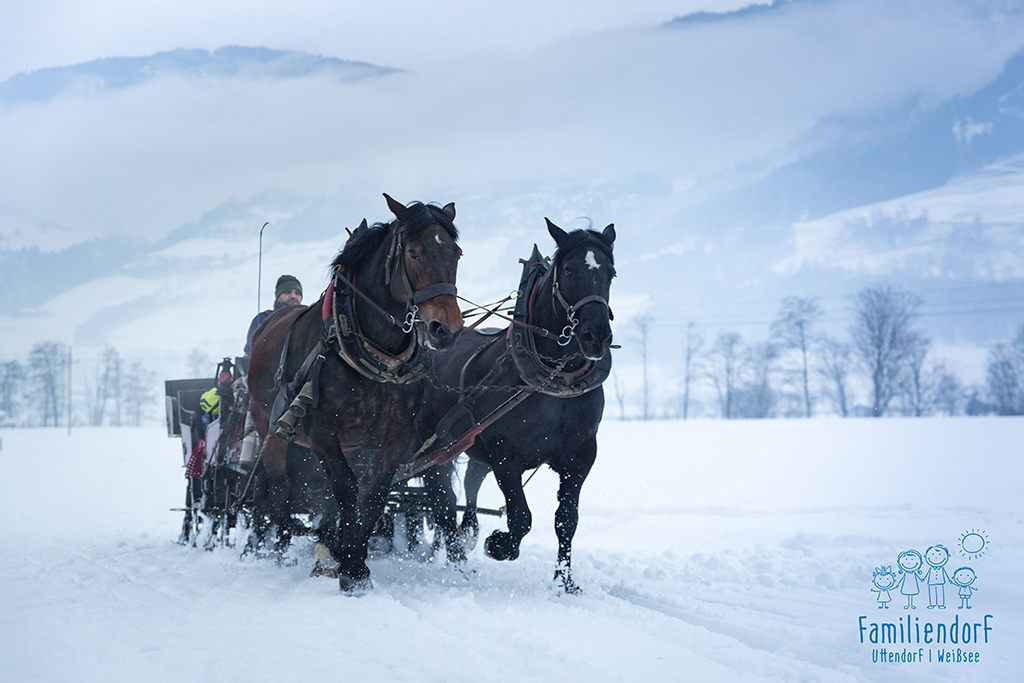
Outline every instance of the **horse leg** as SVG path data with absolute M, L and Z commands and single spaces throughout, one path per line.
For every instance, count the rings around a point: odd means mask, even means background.
M 464 546 L 469 550 L 475 549 L 479 533 L 479 526 L 477 509 L 479 491 L 486 477 L 492 469 L 483 461 L 470 457 L 467 466 L 464 478 L 464 489 L 466 501 L 465 508 L 459 529 Z
M 566 592 L 572 594 L 579 594 L 581 590 L 572 579 L 571 570 L 571 548 L 578 521 L 578 507 L 581 488 L 596 458 L 597 446 L 596 438 L 585 442 L 569 463 L 558 468 L 560 479 L 558 498 L 559 504 L 555 513 L 555 529 L 559 544 L 557 567 L 554 576 L 554 581 L 559 581 Z
M 343 450 L 336 440 L 327 435 L 324 440 L 311 439 L 311 446 L 321 462 L 328 465 L 330 487 L 337 507 L 335 515 L 324 515 L 317 529 L 318 541 L 326 546 L 337 563 L 337 574 L 341 591 L 347 592 L 370 587 L 370 572 L 366 564 L 368 533 L 360 546 L 359 488 L 357 479 L 346 459 Z
M 339 586 L 344 593 L 372 587 L 369 569 L 366 564 L 370 537 L 386 507 L 392 473 L 377 473 L 363 489 L 369 493 L 361 497 L 358 480 L 348 468 L 352 480 L 340 481 L 335 490 L 342 513 L 342 519 L 339 550 L 334 554 L 339 564 L 338 570 Z
M 266 519 L 278 529 L 279 537 L 274 549 L 279 552 L 284 550 L 288 543 L 288 531 L 290 527 L 290 511 L 288 503 L 289 483 L 287 475 L 287 442 L 275 436 L 271 436 L 266 439 L 260 458 L 266 485 L 264 496 L 254 496 L 259 503 L 256 516 L 262 522 L 257 522 L 257 539 L 262 544 L 266 531 Z
M 448 562 L 459 564 L 466 561 L 466 555 L 456 523 L 456 507 L 457 499 L 451 484 L 454 468 L 452 464 L 436 465 L 429 469 L 422 475 L 436 527 L 443 533 L 445 542 Z
M 492 458 L 495 478 L 505 498 L 507 515 L 508 532 L 496 530 L 487 538 L 484 548 L 487 555 L 497 560 L 514 560 L 518 557 L 521 540 L 530 531 L 532 524 L 532 516 L 526 500 L 522 485 L 522 468 L 510 458 L 506 457 Z

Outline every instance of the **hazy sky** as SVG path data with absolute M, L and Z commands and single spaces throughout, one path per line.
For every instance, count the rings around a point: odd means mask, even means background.
M 428 3 L 409 0 L 382 0 L 371 3 L 346 0 L 297 0 L 288 2 L 259 0 L 178 1 L 148 0 L 40 0 L 36 2 L 8 2 L 0 11 L 0 80 L 22 71 L 81 62 L 110 55 L 141 55 L 181 47 L 213 48 L 230 44 L 253 45 L 308 51 L 405 68 L 473 54 L 512 54 L 525 52 L 579 31 L 598 30 L 632 24 L 657 24 L 697 10 L 723 11 L 749 4 L 741 0 L 649 0 L 627 3 L 616 0 L 522 0 L 518 2 L 482 2 L 474 0 L 450 0 Z
M 751 299 L 759 308 L 741 316 L 762 336 L 782 294 L 823 294 L 838 308 L 858 281 L 808 251 L 820 243 L 805 238 L 820 225 L 742 226 L 724 235 L 686 221 L 688 209 L 730 188 L 741 187 L 829 143 L 827 122 L 884 122 L 975 91 L 991 81 L 1024 45 L 1024 0 L 803 0 L 756 15 L 665 29 L 664 22 L 696 10 L 731 10 L 747 3 L 715 0 L 481 3 L 197 2 L 6 2 L 0 12 L 0 82 L 18 73 L 118 56 L 145 56 L 166 50 L 240 45 L 295 50 L 403 69 L 400 73 L 351 83 L 320 74 L 301 78 L 157 76 L 130 87 L 110 89 L 85 81 L 48 100 L 0 104 L 0 249 L 57 251 L 102 236 L 104 249 L 119 249 L 121 238 L 155 241 L 193 222 L 211 228 L 163 251 L 79 280 L 27 315 L 0 318 L 0 347 L 53 337 L 87 346 L 157 343 L 179 358 L 190 345 L 231 353 L 255 308 L 256 230 L 272 220 L 264 272 L 299 272 L 314 297 L 345 225 L 386 218 L 381 191 L 404 201 L 456 201 L 468 261 L 460 269 L 460 288 L 475 296 L 502 296 L 515 283 L 517 260 L 534 240 L 551 248 L 542 224 L 545 215 L 568 227 L 581 214 L 618 227 L 620 270 L 614 305 L 622 321 L 649 310 L 675 334 L 685 322 Z M 180 322 L 206 316 L 203 297 L 212 290 L 228 310 L 196 338 Z M 771 264 L 793 262 L 831 268 L 781 284 Z M 673 336 L 660 330 L 665 358 L 676 358 Z M 976 374 L 985 350 L 974 348 Z M 919 259 L 926 270 L 934 265 L 930 253 Z M 688 301 L 704 308 L 677 309 Z
M 805 150 L 806 136 L 820 120 L 834 116 L 872 116 L 908 102 L 934 103 L 978 87 L 999 72 L 1007 56 L 1021 48 L 1024 20 L 1018 3 L 951 0 L 803 0 L 768 17 L 663 30 L 662 22 L 697 9 L 729 9 L 739 2 L 647 2 L 448 4 L 440 9 L 417 3 L 288 3 L 17 3 L 0 21 L 0 75 L 118 55 L 146 55 L 179 47 L 215 48 L 229 43 L 295 49 L 407 69 L 403 74 L 348 85 L 317 77 L 281 81 L 162 78 L 113 92 L 72 91 L 51 101 L 0 108 L 0 247 L 55 250 L 102 234 L 157 238 L 225 203 L 269 195 L 378 197 L 383 188 L 404 200 L 476 195 L 500 188 L 533 189 L 563 183 L 663 186 L 678 205 L 694 201 L 711 188 L 743 182 Z M 652 223 L 648 215 L 625 217 Z

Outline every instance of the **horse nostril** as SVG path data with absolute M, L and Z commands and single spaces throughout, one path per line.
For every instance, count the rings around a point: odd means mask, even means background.
M 430 335 L 436 339 L 444 339 L 450 335 L 450 331 L 446 324 L 438 320 L 432 320 L 427 325 L 427 330 Z

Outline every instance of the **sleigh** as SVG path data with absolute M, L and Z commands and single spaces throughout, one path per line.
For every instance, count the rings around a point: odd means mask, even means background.
M 217 366 L 215 376 L 207 378 L 165 380 L 165 415 L 168 438 L 179 438 L 186 485 L 184 507 L 171 509 L 184 514 L 178 543 L 209 548 L 234 544 L 233 530 L 241 526 L 245 532 L 259 527 L 260 520 L 254 518 L 254 508 L 266 486 L 252 457 L 259 447 L 254 443 L 250 458 L 243 457 L 246 436 L 255 441 L 255 434 L 245 430 L 249 398 L 243 382 L 237 380 L 243 375 L 248 358 L 223 359 Z M 421 478 L 410 478 L 399 483 L 389 492 L 386 507 L 374 530 L 371 547 L 377 552 L 389 552 L 402 542 L 408 551 L 415 552 L 433 533 L 435 526 L 429 502 Z M 329 498 L 327 476 L 309 448 L 290 443 L 288 457 L 290 485 L 291 520 L 286 529 L 272 529 L 272 543 L 279 548 L 286 547 L 292 536 L 304 536 L 313 534 L 313 520 L 325 511 L 325 501 Z M 204 412 L 200 404 L 202 395 L 212 389 L 218 390 L 220 409 L 215 417 Z M 483 510 L 483 514 L 501 514 L 497 511 Z

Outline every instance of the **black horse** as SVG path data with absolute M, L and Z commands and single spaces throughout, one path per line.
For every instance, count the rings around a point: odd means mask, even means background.
M 414 443 L 413 418 L 421 400 L 433 350 L 451 347 L 463 326 L 454 284 L 459 256 L 454 203 L 441 207 L 416 203 L 407 207 L 385 195 L 396 220 L 358 228 L 332 263 L 332 282 L 324 296 L 310 307 L 296 306 L 276 310 L 255 333 L 248 378 L 251 395 L 250 412 L 264 445 L 259 458 L 266 471 L 268 513 L 280 526 L 288 523 L 287 437 L 310 447 L 327 473 L 339 513 L 322 519 L 316 535 L 339 563 L 338 576 L 343 591 L 370 585 L 366 560 L 368 539 L 383 511 L 396 469 L 407 459 Z M 449 542 L 449 557 L 459 561 L 461 545 Z
M 522 388 L 534 393 L 479 434 L 467 451 L 472 461 L 473 496 L 490 468 L 506 500 L 508 531 L 495 531 L 485 542 L 485 553 L 497 560 L 517 559 L 521 541 L 531 528 L 531 515 L 523 490 L 522 473 L 546 463 L 560 476 L 555 526 L 559 544 L 556 578 L 568 593 L 579 591 L 571 575 L 571 543 L 577 527 L 580 490 L 598 454 L 596 438 L 604 407 L 604 395 L 600 384 L 610 372 L 611 316 L 608 300 L 611 281 L 615 274 L 612 250 L 616 232 L 611 224 L 602 231 L 578 230 L 568 233 L 547 220 L 548 230 L 558 246 L 549 268 L 536 249 L 526 267 L 515 318 L 528 326 L 514 325 L 497 335 L 472 331 L 461 336 L 450 351 L 439 358 L 416 423 L 421 439 L 437 431 L 439 444 L 448 445 Z M 454 494 L 447 495 L 449 509 L 438 516 L 443 529 L 454 515 Z M 475 509 L 467 510 L 465 526 L 476 527 Z

